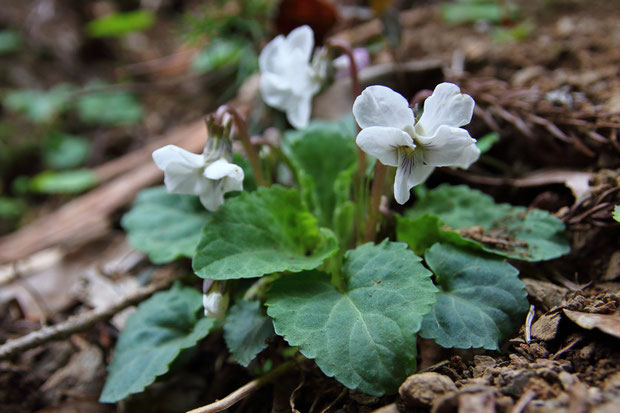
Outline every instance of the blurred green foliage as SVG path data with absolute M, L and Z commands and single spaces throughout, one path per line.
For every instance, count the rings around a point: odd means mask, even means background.
M 513 20 L 517 17 L 518 11 L 518 6 L 510 1 L 486 0 L 457 0 L 457 1 L 442 5 L 442 18 L 446 21 L 453 24 L 474 23 L 480 21 L 486 21 L 492 23 L 500 23 L 505 20 Z
M 86 27 L 86 33 L 91 37 L 97 38 L 108 37 L 120 37 L 132 32 L 141 31 L 148 29 L 155 23 L 155 16 L 153 12 L 146 10 L 137 10 L 132 12 L 115 13 L 99 18 L 88 23 Z
M 69 98 L 71 93 L 75 90 L 74 86 L 64 83 L 60 83 L 48 91 L 43 91 L 30 89 L 13 91 L 6 94 L 3 100 L 3 105 L 9 109 L 24 114 L 28 120 L 34 123 L 46 123 L 55 120 L 57 116 L 69 108 Z
M 87 124 L 95 124 L 112 126 L 137 124 L 141 120 L 143 113 L 142 106 L 132 93 L 125 91 L 101 90 L 106 88 L 106 84 L 102 82 L 95 82 L 86 87 L 93 91 L 85 94 L 77 99 L 76 104 L 78 115 L 81 121 Z
M 203 13 L 197 14 L 188 14 L 185 18 L 186 27 L 184 31 L 188 41 L 194 41 L 204 36 L 211 39 L 220 37 L 233 38 L 240 38 L 252 41 L 257 44 L 266 39 L 271 31 L 270 27 L 271 17 L 279 0 L 247 0 L 241 1 L 215 0 L 206 3 Z
M 36 193 L 49 194 L 75 194 L 83 192 L 91 188 L 97 184 L 97 178 L 93 171 L 86 169 L 78 169 L 74 170 L 61 172 L 47 171 L 41 173 L 30 179 L 28 186 L 29 190 Z
M 90 153 L 91 145 L 89 141 L 82 137 L 70 135 L 60 132 L 52 132 L 44 141 L 42 147 L 42 155 L 45 165 L 51 168 L 58 170 L 74 168 L 84 163 Z
M 22 44 L 22 40 L 21 35 L 16 31 L 7 29 L 5 30 L 0 30 L 0 55 L 7 54 L 18 50 Z
M 495 132 L 490 132 L 477 140 L 476 144 L 480 150 L 481 154 L 488 152 L 494 144 L 500 140 L 499 134 Z

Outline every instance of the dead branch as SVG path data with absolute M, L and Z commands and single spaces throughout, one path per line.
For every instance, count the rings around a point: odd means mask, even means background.
M 290 371 L 301 363 L 306 360 L 303 356 L 299 356 L 283 364 L 268 373 L 249 382 L 222 399 L 210 404 L 189 411 L 186 413 L 215 413 L 227 409 L 253 393 L 262 387 L 273 382 L 282 375 Z
M 5 359 L 32 348 L 39 346 L 48 342 L 65 338 L 73 334 L 87 329 L 99 322 L 110 318 L 122 310 L 132 305 L 139 303 L 156 292 L 169 286 L 177 277 L 173 275 L 169 275 L 159 280 L 140 288 L 117 303 L 107 308 L 93 310 L 86 313 L 70 317 L 65 321 L 52 326 L 47 326 L 21 337 L 9 340 L 0 346 L 0 360 Z

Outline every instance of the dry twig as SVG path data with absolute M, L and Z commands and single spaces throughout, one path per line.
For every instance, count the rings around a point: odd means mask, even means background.
M 304 356 L 300 356 L 281 365 L 268 373 L 249 382 L 222 399 L 210 404 L 189 411 L 186 413 L 215 413 L 227 409 L 264 386 L 273 382 L 278 378 L 291 370 L 305 360 Z
M 47 326 L 21 337 L 9 340 L 0 347 L 0 360 L 8 358 L 27 350 L 41 345 L 54 340 L 62 339 L 80 331 L 87 329 L 99 322 L 109 319 L 117 313 L 126 308 L 142 301 L 156 292 L 169 286 L 177 277 L 169 275 L 162 279 L 140 288 L 135 292 L 129 295 L 119 302 L 107 308 L 93 310 L 86 313 L 70 317 L 65 321 L 52 326 Z

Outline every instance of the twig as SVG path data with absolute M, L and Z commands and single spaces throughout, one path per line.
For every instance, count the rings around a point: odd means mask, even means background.
M 119 302 L 109 307 L 102 309 L 96 309 L 83 314 L 70 317 L 65 321 L 52 326 L 47 326 L 21 337 L 9 340 L 0 346 L 0 360 L 8 358 L 19 353 L 51 341 L 61 339 L 88 328 L 99 322 L 110 318 L 120 311 L 147 298 L 156 292 L 169 286 L 176 277 L 172 276 L 167 276 L 162 280 L 154 282 L 147 286 L 142 287 Z
M 300 356 L 283 364 L 277 368 L 264 375 L 249 382 L 222 399 L 210 404 L 189 411 L 186 413 L 215 413 L 227 409 L 264 386 L 271 383 L 284 374 L 290 371 L 306 358 Z
M 347 395 L 348 389 L 345 387 L 335 399 L 331 402 L 323 409 L 322 409 L 320 413 L 325 413 L 330 409 L 343 397 L 344 397 L 346 393 Z
M 528 344 L 531 342 L 531 328 L 533 320 L 535 313 L 535 309 L 534 305 L 530 305 L 530 307 L 526 318 L 525 331 L 525 339 Z
M 556 360 L 558 358 L 567 351 L 571 349 L 574 345 L 580 342 L 583 338 L 583 336 L 578 336 L 565 346 L 556 353 L 552 358 L 552 360 Z
M 534 390 L 530 389 L 521 396 L 511 411 L 511 413 L 520 413 L 524 411 L 527 406 L 536 396 L 536 394 Z

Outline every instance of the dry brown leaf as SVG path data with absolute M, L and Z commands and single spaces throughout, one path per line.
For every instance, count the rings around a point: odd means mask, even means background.
M 617 338 L 620 338 L 620 314 L 616 312 L 612 314 L 602 314 L 586 313 L 564 309 L 563 311 L 569 319 L 581 327 L 590 330 L 596 328 L 604 332 Z

